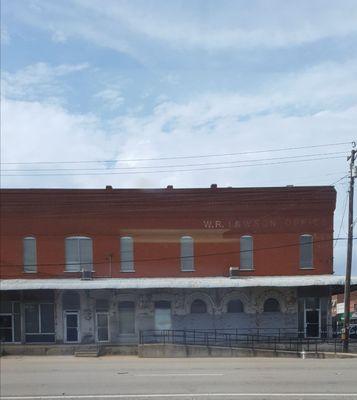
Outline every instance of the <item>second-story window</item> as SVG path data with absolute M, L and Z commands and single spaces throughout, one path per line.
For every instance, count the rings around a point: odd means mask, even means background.
M 194 271 L 194 242 L 192 237 L 190 236 L 182 236 L 180 241 L 181 249 L 181 271 Z
M 120 237 L 120 251 L 121 271 L 124 272 L 134 272 L 134 249 L 133 238 L 128 236 L 124 237 Z
M 245 235 L 240 238 L 240 268 L 242 269 L 246 269 L 248 270 L 253 269 L 253 240 L 252 236 L 249 236 Z
M 23 240 L 23 258 L 24 272 L 29 272 L 29 273 L 38 271 L 37 270 L 37 262 L 36 245 L 36 241 L 35 237 L 25 237 Z
M 65 242 L 66 252 L 66 271 L 71 272 L 78 272 L 83 270 L 87 271 L 91 271 L 93 268 L 92 243 L 92 238 L 76 236 L 66 238 Z
M 304 234 L 300 236 L 300 268 L 313 268 L 313 236 L 309 234 Z

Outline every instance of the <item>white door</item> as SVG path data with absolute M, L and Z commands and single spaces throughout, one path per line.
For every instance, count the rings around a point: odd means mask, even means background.
M 65 342 L 70 343 L 78 343 L 79 341 L 79 313 L 76 311 L 66 311 L 64 321 L 65 319 Z
M 109 320 L 108 313 L 106 312 L 97 312 L 96 315 L 97 335 L 97 341 L 100 342 L 105 342 L 109 341 Z

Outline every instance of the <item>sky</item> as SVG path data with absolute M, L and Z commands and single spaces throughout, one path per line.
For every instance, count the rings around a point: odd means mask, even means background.
M 348 184 L 348 155 L 357 136 L 357 5 L 355 0 L 248 1 L 238 0 L 162 0 L 60 0 L 1 0 L 1 187 L 41 187 L 104 188 L 107 184 L 116 187 L 207 187 L 212 183 L 222 186 L 336 185 L 338 196 L 335 218 L 335 237 L 347 237 L 346 199 Z M 340 240 L 335 247 L 335 271 L 344 273 L 346 244 Z M 357 261 L 355 256 L 353 273 L 357 276 Z M 334 146 L 312 147 L 332 143 L 342 143 Z M 302 149 L 273 151 L 306 146 Z M 111 161 L 88 163 L 81 161 Z M 213 157 L 190 157 L 217 155 Z

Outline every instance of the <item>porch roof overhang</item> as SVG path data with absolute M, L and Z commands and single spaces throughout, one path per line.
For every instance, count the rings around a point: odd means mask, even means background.
M 345 277 L 333 275 L 307 275 L 303 276 L 268 276 L 231 278 L 227 277 L 202 277 L 180 278 L 95 278 L 91 280 L 71 279 L 6 279 L 0 280 L 0 291 L 15 290 L 68 289 L 81 290 L 102 289 L 192 289 L 227 288 L 264 287 L 296 287 L 323 286 L 342 287 L 345 283 Z M 351 285 L 357 285 L 357 276 L 351 277 Z

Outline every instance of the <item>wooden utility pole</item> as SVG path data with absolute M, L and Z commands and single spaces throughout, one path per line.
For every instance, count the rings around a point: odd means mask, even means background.
M 343 344 L 343 352 L 348 352 L 349 346 L 349 339 L 350 317 L 350 283 L 351 279 L 352 259 L 353 237 L 353 209 L 354 187 L 354 181 L 356 174 L 355 168 L 354 164 L 356 155 L 356 150 L 352 148 L 351 155 L 348 159 L 350 160 L 350 175 L 349 198 L 349 205 L 348 228 L 348 245 L 347 249 L 346 272 L 345 282 L 344 301 L 344 321 Z

